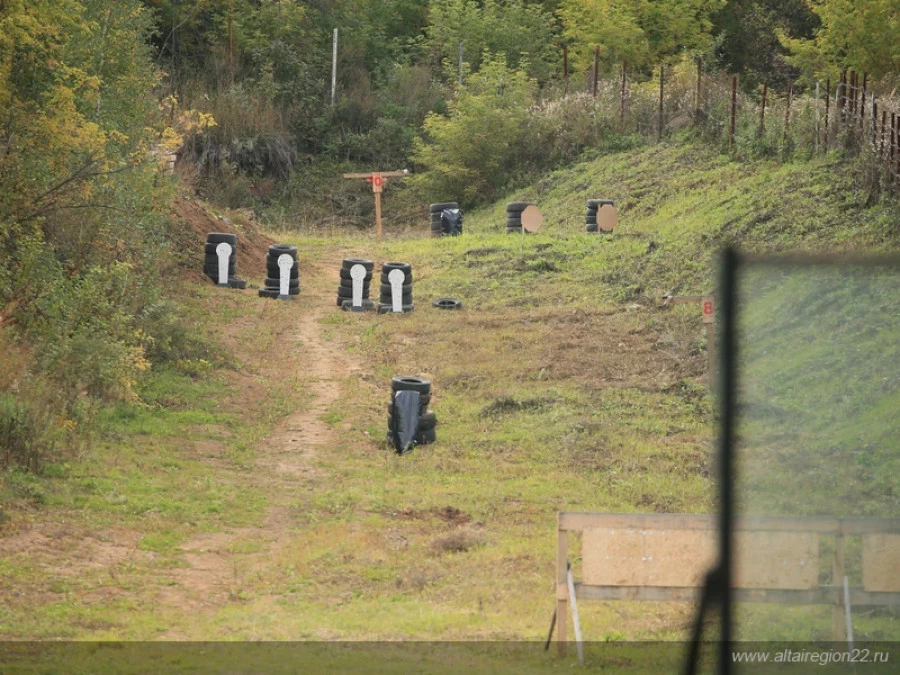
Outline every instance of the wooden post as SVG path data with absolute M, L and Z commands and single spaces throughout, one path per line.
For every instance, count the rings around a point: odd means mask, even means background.
M 886 128 L 886 110 L 882 110 L 881 117 L 880 132 L 880 143 L 879 156 L 883 161 L 885 152 L 884 144 L 885 146 Z
M 597 98 L 598 82 L 599 60 L 599 46 L 595 48 L 594 56 L 593 73 L 592 94 L 593 98 Z
M 568 569 L 568 547 L 567 530 L 558 529 L 556 596 L 557 600 L 556 617 L 556 629 L 558 653 L 562 657 L 566 652 L 566 625 L 568 590 L 568 581 L 567 577 Z
M 734 75 L 732 79 L 731 98 L 730 123 L 729 136 L 729 142 L 728 146 L 730 152 L 733 148 L 735 136 L 736 118 L 736 110 L 737 88 L 738 76 Z
M 864 72 L 862 82 L 860 96 L 860 120 L 864 120 L 865 114 L 865 98 L 867 87 L 867 74 L 868 73 Z
M 764 124 L 765 112 L 767 97 L 767 82 L 764 82 L 763 85 L 762 97 L 761 101 L 760 116 L 758 132 L 758 136 L 762 137 L 764 133 Z
M 832 586 L 836 588 L 842 588 L 843 580 L 845 573 L 845 543 L 843 535 L 835 535 L 832 568 Z M 842 594 L 839 592 L 833 606 L 832 619 L 832 638 L 835 642 L 846 640 L 846 624 L 843 609 Z
M 620 99 L 620 125 L 623 131 L 624 129 L 625 108 L 626 86 L 626 63 L 624 60 L 622 65 Z
M 564 74 L 564 97 L 567 97 L 568 93 L 569 74 L 568 59 L 568 49 L 567 45 L 563 45 Z
M 233 22 L 230 10 L 227 19 L 227 52 L 228 64 L 230 83 L 233 84 L 235 72 L 234 73 L 233 54 Z
M 790 116 L 790 112 L 792 100 L 792 83 L 789 83 L 786 101 L 784 124 L 783 137 L 784 143 L 787 143 L 789 136 Z
M 363 178 L 371 183 L 375 201 L 376 231 L 377 241 L 382 242 L 381 195 L 386 178 L 393 177 L 405 177 L 408 173 L 407 169 L 402 171 L 375 172 L 367 173 L 344 173 L 342 178 L 349 179 Z
M 657 142 L 661 142 L 663 130 L 664 98 L 664 64 L 660 62 L 659 91 L 658 118 Z
M 702 322 L 706 327 L 708 359 L 708 385 L 711 391 L 715 390 L 716 377 L 716 357 L 714 324 L 715 320 L 715 300 L 714 295 L 706 295 L 684 296 L 666 296 L 664 304 L 700 303 L 702 312 Z
M 877 133 L 878 129 L 877 125 L 878 121 L 878 114 L 877 103 L 873 92 L 872 99 L 872 137 L 873 151 L 877 157 L 878 155 Z
M 338 45 L 338 28 L 335 28 L 333 32 L 332 68 L 331 79 L 331 105 L 335 105 L 336 93 L 337 67 Z
M 700 119 L 701 109 L 701 103 L 702 71 L 702 57 L 697 57 L 697 76 L 695 100 L 695 122 Z
M 845 117 L 846 94 L 847 72 L 845 68 L 841 73 L 836 95 L 837 101 L 837 106 L 839 110 L 841 121 L 843 121 Z
M 826 81 L 826 97 L 824 131 L 823 146 L 826 152 L 828 148 L 829 121 L 830 101 L 830 77 Z

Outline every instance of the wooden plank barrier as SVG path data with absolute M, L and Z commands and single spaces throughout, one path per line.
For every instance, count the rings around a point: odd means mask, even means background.
M 834 606 L 833 639 L 844 639 L 843 588 L 845 537 L 862 537 L 862 587 L 851 587 L 850 605 L 900 605 L 900 519 L 764 516 L 743 516 L 736 519 L 734 537 L 733 596 L 737 602 L 764 602 L 790 604 L 830 604 Z M 582 581 L 574 583 L 575 600 L 698 601 L 704 577 L 716 562 L 718 551 L 718 525 L 716 516 L 685 514 L 622 514 L 562 512 L 558 513 L 556 638 L 560 655 L 565 652 L 567 606 L 571 599 L 567 582 L 568 532 L 582 532 Z M 832 577 L 829 584 L 820 584 L 820 540 L 830 538 L 833 544 Z

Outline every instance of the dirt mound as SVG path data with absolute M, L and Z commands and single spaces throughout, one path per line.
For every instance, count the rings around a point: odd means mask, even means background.
M 175 236 L 179 249 L 184 252 L 183 265 L 187 277 L 198 281 L 207 280 L 202 271 L 204 247 L 208 233 L 215 232 L 233 233 L 237 235 L 237 258 L 236 262 L 237 276 L 253 282 L 261 282 L 266 275 L 265 261 L 269 246 L 276 242 L 260 232 L 251 214 L 244 211 L 230 211 L 224 215 L 216 214 L 211 207 L 200 200 L 182 197 L 178 197 L 172 204 L 171 216 L 175 224 Z

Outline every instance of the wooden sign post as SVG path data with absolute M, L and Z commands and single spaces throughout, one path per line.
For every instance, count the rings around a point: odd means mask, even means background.
M 375 172 L 367 173 L 344 173 L 342 178 L 349 179 L 354 179 L 363 178 L 371 183 L 375 199 L 376 231 L 377 239 L 380 243 L 382 239 L 381 204 L 381 195 L 386 179 L 390 177 L 398 177 L 402 178 L 408 174 L 408 170 L 405 169 L 401 171 Z
M 715 346 L 715 332 L 714 328 L 715 312 L 715 303 L 713 295 L 685 296 L 670 296 L 665 297 L 665 304 L 676 304 L 697 302 L 701 304 L 702 314 L 702 322 L 706 326 L 707 338 L 708 364 L 708 374 L 710 391 L 715 388 L 716 357 Z

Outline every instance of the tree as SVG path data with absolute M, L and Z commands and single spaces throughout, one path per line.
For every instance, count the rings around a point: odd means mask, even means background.
M 796 79 L 799 72 L 785 60 L 787 50 L 777 36 L 783 35 L 795 38 L 811 38 L 820 22 L 805 0 L 729 0 L 714 19 L 714 32 L 718 37 L 715 53 L 718 65 L 728 72 L 741 75 L 741 86 L 748 90 L 754 89 L 763 82 L 774 88 L 786 88 L 788 82 Z
M 630 68 L 638 69 L 647 73 L 656 63 L 673 63 L 686 51 L 703 51 L 711 42 L 712 15 L 722 4 L 724 0 L 563 0 L 558 13 L 564 24 L 563 34 L 574 52 L 577 66 L 587 70 L 595 48 L 599 48 L 603 64 L 607 69 L 617 63 L 626 62 Z
M 867 73 L 877 79 L 889 73 L 900 74 L 900 50 L 897 45 L 900 32 L 900 0 L 808 0 L 811 8 L 822 22 L 813 39 L 793 38 L 786 34 L 781 34 L 781 40 L 791 53 L 790 62 L 799 67 L 810 77 L 829 75 L 833 77 L 844 67 Z
M 434 0 L 430 6 L 426 34 L 432 53 L 443 61 L 448 76 L 455 77 L 459 44 L 463 44 L 465 61 L 473 73 L 479 71 L 485 53 L 503 55 L 509 67 L 523 70 L 540 82 L 546 81 L 552 73 L 557 56 L 553 47 L 554 25 L 553 17 L 537 5 L 530 5 L 518 0 L 503 2 L 496 0 Z
M 462 204 L 471 204 L 491 197 L 509 181 L 509 175 L 515 168 L 512 160 L 519 154 L 517 149 L 528 115 L 528 108 L 533 102 L 536 85 L 523 71 L 509 69 L 504 57 L 486 54 L 478 72 L 470 77 L 459 90 L 456 99 L 451 103 L 448 116 L 430 113 L 423 124 L 423 137 L 416 138 L 412 160 L 426 170 L 411 181 L 435 201 L 451 196 Z

